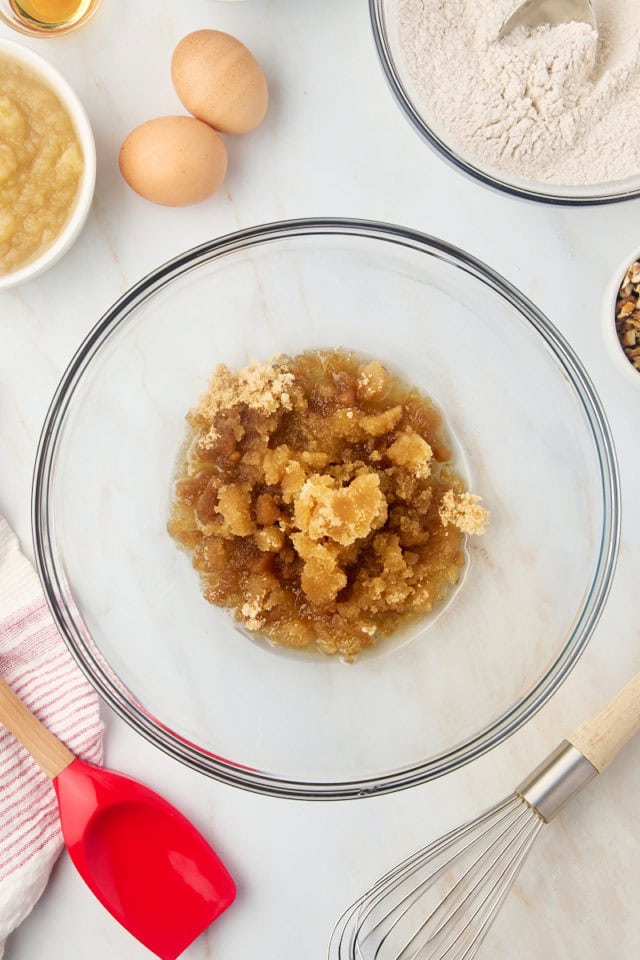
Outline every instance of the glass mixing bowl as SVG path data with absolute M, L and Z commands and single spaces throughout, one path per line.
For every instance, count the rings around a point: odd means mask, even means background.
M 73 358 L 51 403 L 37 454 L 33 492 L 34 550 L 48 602 L 73 654 L 100 693 L 123 718 L 164 751 L 212 777 L 272 795 L 309 798 L 353 797 L 396 789 L 432 779 L 486 752 L 522 726 L 557 689 L 585 647 L 608 595 L 618 543 L 618 479 L 611 436 L 598 398 L 579 360 L 547 319 L 509 283 L 472 257 L 440 241 L 403 228 L 360 221 L 324 219 L 286 222 L 248 229 L 204 244 L 165 264 L 132 288 L 103 316 Z M 184 418 L 219 361 L 235 366 L 274 355 L 339 346 L 379 359 L 433 398 L 445 415 L 459 468 L 493 513 L 489 531 L 469 544 L 465 579 L 444 612 L 415 624 L 350 665 L 333 658 L 278 649 L 238 632 L 230 614 L 205 602 L 189 559 L 166 533 L 174 467 L 185 429 Z
M 447 132 L 438 130 L 420 106 L 399 47 L 397 25 L 398 0 L 369 0 L 369 8 L 375 43 L 385 76 L 393 94 L 403 112 L 426 142 L 455 167 L 485 184 L 510 194 L 533 200 L 555 204 L 588 205 L 616 202 L 640 196 L 640 174 L 627 179 L 581 186 L 558 185 L 514 177 L 481 166 L 463 154 L 449 142 Z

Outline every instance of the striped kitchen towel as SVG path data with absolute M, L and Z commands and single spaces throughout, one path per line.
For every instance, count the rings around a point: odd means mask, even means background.
M 20 550 L 18 542 L 5 520 L 0 515 L 0 673 L 36 715 L 78 755 L 96 764 L 102 761 L 102 726 L 99 716 L 97 696 L 73 661 L 51 617 L 34 570 Z M 28 914 L 44 890 L 52 867 L 63 846 L 53 786 L 14 738 L 0 725 L 0 959 L 4 951 L 4 941 Z

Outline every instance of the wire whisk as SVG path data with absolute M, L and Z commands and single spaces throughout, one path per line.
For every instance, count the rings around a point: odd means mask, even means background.
M 640 728 L 640 677 L 639 673 L 602 712 L 584 723 L 517 787 L 514 793 L 477 817 L 423 848 L 387 873 L 343 914 L 334 928 L 329 945 L 329 960 L 473 960 L 539 832 L 580 789 L 607 766 L 621 748 Z

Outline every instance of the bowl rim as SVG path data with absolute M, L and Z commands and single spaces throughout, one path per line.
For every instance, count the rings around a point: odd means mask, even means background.
M 543 182 L 513 179 L 503 179 L 465 158 L 451 146 L 444 141 L 424 119 L 410 97 L 401 79 L 390 45 L 387 20 L 384 7 L 386 0 L 369 0 L 369 14 L 375 45 L 386 81 L 403 113 L 413 127 L 434 151 L 460 172 L 500 192 L 529 201 L 561 206 L 591 206 L 622 202 L 640 196 L 640 173 L 627 180 L 613 181 L 606 183 L 575 186 L 550 184 L 545 190 Z M 622 186 L 612 194 L 607 188 L 616 183 Z M 633 180 L 634 185 L 625 188 L 621 185 Z
M 7 274 L 0 275 L 0 291 L 30 280 L 48 269 L 67 252 L 80 234 L 90 210 L 94 194 L 96 177 L 96 151 L 93 133 L 87 113 L 79 98 L 70 85 L 58 71 L 41 56 L 23 45 L 12 40 L 0 38 L 0 57 L 4 55 L 33 70 L 58 97 L 69 113 L 83 153 L 84 168 L 72 209 L 61 231 L 53 242 L 35 259 Z
M 608 352 L 620 374 L 637 389 L 640 389 L 640 370 L 636 370 L 627 357 L 620 342 L 615 325 L 617 296 L 621 284 L 629 267 L 635 262 L 640 260 L 640 247 L 635 247 L 633 251 L 612 273 L 609 283 L 607 284 L 603 307 L 602 322 L 603 335 Z
M 73 656 L 94 687 L 118 715 L 153 744 L 191 768 L 226 783 L 271 796 L 302 799 L 348 799 L 383 794 L 421 784 L 459 768 L 504 741 L 536 713 L 557 690 L 580 657 L 600 617 L 611 586 L 616 563 L 620 533 L 620 483 L 613 439 L 602 404 L 590 379 L 570 345 L 539 309 L 508 281 L 473 256 L 448 243 L 413 229 L 375 221 L 331 217 L 287 220 L 251 227 L 205 242 L 163 264 L 136 283 L 106 311 L 80 345 L 59 382 L 45 418 L 38 445 L 32 481 L 32 523 L 35 560 L 48 606 Z M 579 400 L 593 440 L 601 481 L 603 512 L 596 568 L 581 610 L 561 651 L 533 686 L 500 716 L 489 721 L 483 729 L 436 756 L 408 767 L 359 779 L 332 782 L 288 779 L 244 767 L 201 748 L 164 726 L 131 697 L 117 677 L 109 676 L 84 626 L 76 624 L 55 559 L 55 526 L 50 501 L 58 445 L 71 399 L 86 370 L 103 345 L 140 304 L 174 279 L 210 260 L 279 240 L 329 235 L 370 239 L 407 247 L 427 255 L 437 255 L 483 282 L 514 307 L 539 333 Z

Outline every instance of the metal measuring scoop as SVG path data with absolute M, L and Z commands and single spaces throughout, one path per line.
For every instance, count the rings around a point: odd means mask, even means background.
M 515 29 L 522 26 L 533 28 L 548 24 L 553 26 L 568 22 L 586 22 L 596 29 L 596 18 L 591 0 L 525 0 L 516 9 L 503 23 L 497 38 L 502 39 Z

